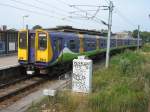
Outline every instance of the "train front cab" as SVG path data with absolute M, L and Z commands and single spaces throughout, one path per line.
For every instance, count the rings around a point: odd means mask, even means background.
M 34 69 L 35 55 L 35 32 L 33 31 L 25 30 L 21 30 L 20 32 L 19 30 L 18 37 L 18 59 L 19 63 L 25 67 L 27 72 L 27 74 L 32 74 L 34 73 Z M 29 72 L 31 73 L 28 73 Z
M 53 57 L 53 54 L 51 41 L 50 37 L 49 32 L 48 32 L 44 30 L 36 30 L 35 45 L 36 50 L 35 51 L 35 61 L 36 67 L 40 69 L 40 73 L 44 74 L 48 71 L 44 68 L 47 68 Z

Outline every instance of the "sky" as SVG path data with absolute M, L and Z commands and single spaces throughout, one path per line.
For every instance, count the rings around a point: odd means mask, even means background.
M 45 28 L 49 28 L 58 26 L 67 25 L 72 26 L 76 28 L 91 29 L 101 30 L 102 29 L 107 29 L 107 26 L 103 25 L 100 20 L 102 20 L 108 23 L 108 10 L 102 10 L 105 8 L 101 8 L 98 12 L 94 18 L 94 16 L 99 7 L 96 6 L 108 6 L 108 4 L 109 0 L 0 0 L 0 15 L 1 13 L 0 20 L 0 26 L 3 25 L 7 25 L 9 29 L 10 28 L 22 29 L 23 27 L 23 16 L 27 15 L 29 16 L 24 18 L 24 23 L 29 25 L 29 28 L 31 28 L 35 25 L 40 25 Z M 150 13 L 150 0 L 112 0 L 114 5 L 112 24 L 112 31 L 114 32 L 131 31 L 137 28 L 139 24 L 141 26 L 141 30 L 146 31 L 150 31 L 150 19 L 148 16 Z M 86 6 L 79 6 L 82 5 L 89 5 L 92 7 Z M 73 5 L 75 6 L 70 6 Z

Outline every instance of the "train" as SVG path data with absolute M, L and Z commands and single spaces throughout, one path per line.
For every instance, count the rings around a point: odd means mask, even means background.
M 13 54 L 17 54 L 18 48 L 18 31 L 11 30 L 8 30 L 4 31 L 0 31 L 0 56 Z
M 80 55 L 84 55 L 88 57 L 94 56 L 102 51 L 105 51 L 107 46 L 107 37 L 91 34 L 72 32 L 57 31 L 47 30 L 38 29 L 34 31 L 28 30 L 20 30 L 18 34 L 18 61 L 21 65 L 25 67 L 26 69 L 27 74 L 31 75 L 37 73 L 37 72 L 41 74 L 48 74 L 49 72 L 49 68 L 50 68 L 58 64 L 63 64 L 67 62 L 71 62 L 72 60 L 76 58 Z M 136 47 L 138 42 L 137 43 L 137 39 L 133 38 L 119 38 L 111 37 L 110 45 L 111 49 L 125 48 L 130 47 Z M 140 38 L 139 42 L 140 46 L 142 45 L 142 41 Z M 66 63 L 65 65 L 62 66 L 66 66 Z

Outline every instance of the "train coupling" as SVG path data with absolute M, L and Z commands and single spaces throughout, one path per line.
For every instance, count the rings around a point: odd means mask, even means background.
M 47 74 L 48 74 L 48 70 L 46 69 L 40 69 L 40 74 L 44 74 L 42 75 Z
M 35 71 L 34 66 L 30 65 L 29 64 L 26 71 L 27 75 L 34 75 Z

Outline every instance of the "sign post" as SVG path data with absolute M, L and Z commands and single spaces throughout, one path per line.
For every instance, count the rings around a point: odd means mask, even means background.
M 79 56 L 78 59 L 74 59 L 73 62 L 73 68 L 72 83 L 72 90 L 75 92 L 80 92 L 87 93 L 91 92 L 91 88 L 92 76 L 92 62 L 93 64 L 92 60 L 86 59 L 85 60 L 85 56 Z
M 46 89 L 43 90 L 43 95 L 48 96 L 49 103 L 52 99 L 52 105 L 56 104 L 55 103 L 55 100 L 56 90 Z

